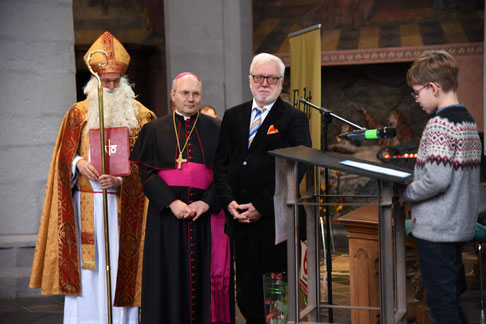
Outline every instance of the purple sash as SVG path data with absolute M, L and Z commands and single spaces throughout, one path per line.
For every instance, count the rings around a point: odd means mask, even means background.
M 224 232 L 225 215 L 222 209 L 218 214 L 211 214 L 211 268 L 210 272 L 211 288 L 211 296 L 210 319 L 210 323 L 230 323 L 229 300 L 230 257 L 230 250 L 229 239 Z M 158 174 L 169 186 L 178 186 L 191 187 L 201 189 L 207 189 L 212 182 L 213 178 L 213 170 L 209 169 L 203 164 L 188 162 L 182 164 L 182 169 L 172 169 L 159 171 Z
M 213 177 L 213 173 L 212 169 L 209 169 L 203 164 L 191 162 L 182 163 L 182 167 L 180 170 L 176 168 L 172 169 L 162 170 L 157 173 L 169 186 L 180 186 L 196 188 L 201 189 L 207 189 L 211 183 Z

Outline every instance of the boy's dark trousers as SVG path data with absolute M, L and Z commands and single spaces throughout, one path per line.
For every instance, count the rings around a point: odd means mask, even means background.
M 466 291 L 466 281 L 463 262 L 461 253 L 464 242 L 432 242 L 416 238 L 420 262 L 421 274 L 427 298 L 427 304 L 431 311 L 431 315 L 433 322 L 437 324 L 450 323 L 468 323 L 466 318 L 459 303 L 459 296 Z

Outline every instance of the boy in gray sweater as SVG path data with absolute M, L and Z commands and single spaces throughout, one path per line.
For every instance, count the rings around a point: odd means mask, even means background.
M 422 278 L 427 297 L 427 301 L 434 323 L 468 323 L 459 304 L 458 297 L 465 289 L 465 279 L 461 253 L 463 243 L 473 238 L 477 219 L 479 195 L 479 168 L 481 157 L 481 144 L 475 121 L 464 106 L 459 103 L 456 92 L 458 84 L 458 66 L 453 57 L 445 51 L 430 51 L 422 54 L 413 64 L 407 74 L 407 84 L 413 88 L 412 96 L 426 113 L 436 115 L 428 121 L 422 134 L 412 183 L 408 185 L 402 195 L 402 201 L 412 203 L 412 213 L 413 235 L 416 239 L 420 262 Z

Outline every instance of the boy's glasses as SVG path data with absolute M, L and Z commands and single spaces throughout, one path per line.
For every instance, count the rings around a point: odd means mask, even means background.
M 416 100 L 417 100 L 419 96 L 419 92 L 425 88 L 429 86 L 429 84 L 424 85 L 422 88 L 421 88 L 417 90 L 410 93 L 412 97 Z
M 278 80 L 282 78 L 281 77 L 271 76 L 255 75 L 251 75 L 255 83 L 260 84 L 262 84 L 264 81 L 266 79 L 269 85 L 273 85 L 277 84 Z

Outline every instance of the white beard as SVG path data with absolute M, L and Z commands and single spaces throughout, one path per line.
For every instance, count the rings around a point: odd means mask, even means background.
M 120 82 L 120 86 L 112 91 L 111 91 L 103 87 L 103 100 L 104 128 L 118 127 L 123 127 L 125 126 L 131 129 L 139 125 L 136 117 L 137 113 L 137 107 L 135 101 L 135 95 L 126 77 L 121 77 Z M 90 103 L 87 115 L 87 125 L 86 130 L 93 129 L 99 129 L 98 85 L 98 82 L 96 78 L 92 78 L 87 84 L 84 89 L 84 92 L 90 101 Z

